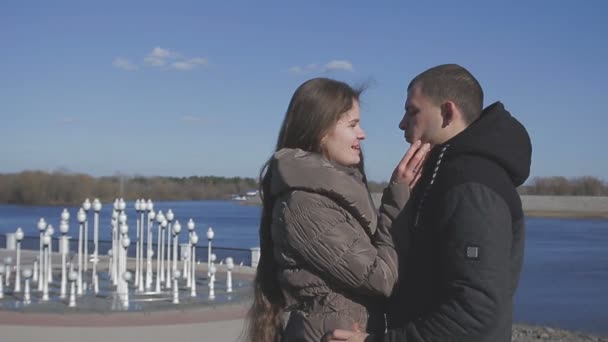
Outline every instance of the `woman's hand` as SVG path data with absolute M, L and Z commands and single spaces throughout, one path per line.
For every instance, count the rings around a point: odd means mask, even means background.
M 342 341 L 351 342 L 364 342 L 368 335 L 368 334 L 355 331 L 337 329 L 332 332 L 327 334 L 322 338 L 321 342 L 338 342 Z
M 361 332 L 358 323 L 353 323 L 353 331 L 347 330 L 337 329 L 323 336 L 321 342 L 337 342 L 341 341 L 352 342 L 364 342 L 365 338 L 370 335 Z
M 428 153 L 430 150 L 430 144 L 428 143 L 422 144 L 419 139 L 412 144 L 396 167 L 391 178 L 391 182 L 406 182 L 411 190 L 420 178 L 422 169 Z

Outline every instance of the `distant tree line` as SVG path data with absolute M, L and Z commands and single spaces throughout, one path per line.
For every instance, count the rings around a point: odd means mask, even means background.
M 111 201 L 118 196 L 130 201 L 139 198 L 151 198 L 155 200 L 189 200 L 228 199 L 234 194 L 241 194 L 258 188 L 257 178 L 203 176 L 179 177 L 168 177 L 118 176 L 94 177 L 84 174 L 64 172 L 25 171 L 20 173 L 0 174 L 0 203 L 9 204 L 42 205 L 78 205 L 86 198 L 98 198 L 102 201 Z M 608 196 L 608 183 L 590 176 L 576 178 L 554 177 L 541 177 L 533 179 L 529 184 L 522 186 L 518 189 L 521 194 L 540 195 Z M 370 181 L 368 185 L 371 192 L 380 192 L 387 186 L 387 182 L 376 182 Z
M 251 190 L 258 190 L 258 179 L 238 177 L 199 176 L 183 177 L 152 177 L 117 175 L 117 176 L 98 177 L 66 171 L 49 172 L 39 171 L 24 171 L 19 173 L 5 174 L 0 174 L 0 203 L 9 204 L 40 205 L 79 205 L 86 198 L 98 198 L 102 201 L 111 201 L 115 198 L 122 197 L 126 200 L 134 200 L 138 198 L 150 198 L 154 200 L 188 200 L 229 199 L 232 195 L 245 193 Z M 369 182 L 370 191 L 380 193 L 387 183 Z
M 590 176 L 572 178 L 568 178 L 559 176 L 553 177 L 539 177 L 534 179 L 527 185 L 522 186 L 518 189 L 520 194 L 535 195 L 559 195 L 582 196 L 608 196 L 608 183 L 605 182 L 597 178 Z
M 570 196 L 608 196 L 608 183 L 598 178 L 590 176 L 577 177 L 573 178 L 568 178 L 560 176 L 554 176 L 552 177 L 539 177 L 535 178 L 527 184 L 518 188 L 519 193 L 523 195 L 540 195 L 553 196 L 557 195 Z M 369 188 L 371 192 L 380 192 L 389 184 L 386 182 L 369 182 Z
M 111 201 L 117 197 L 122 197 L 126 200 L 134 200 L 138 198 L 151 198 L 155 200 L 189 200 L 222 199 L 230 198 L 231 194 L 242 194 L 247 191 L 257 189 L 257 181 L 252 178 L 233 177 L 229 178 L 212 176 L 170 177 L 115 176 L 103 177 L 94 177 L 84 174 L 61 172 L 25 171 L 20 173 L 8 174 L 0 174 L 0 203 L 11 204 L 40 205 L 78 205 L 86 198 L 98 198 L 102 201 Z

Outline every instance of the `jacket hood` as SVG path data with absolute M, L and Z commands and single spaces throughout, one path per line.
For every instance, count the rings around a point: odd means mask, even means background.
M 285 148 L 275 152 L 270 168 L 271 176 L 271 196 L 276 197 L 289 191 L 299 190 L 318 193 L 332 199 L 349 212 L 364 227 L 369 228 L 369 233 L 374 234 L 377 222 L 377 213 L 368 190 L 362 179 L 361 173 L 355 168 L 344 167 L 330 162 L 317 153 L 313 153 L 297 149 L 289 149 Z
M 463 131 L 442 146 L 449 145 L 449 151 L 446 155 L 446 160 L 456 156 L 464 154 L 480 156 L 498 163 L 509 175 L 514 185 L 518 186 L 524 183 L 529 176 L 530 171 L 532 147 L 529 135 L 523 125 L 508 112 L 500 101 L 485 108 L 479 118 Z

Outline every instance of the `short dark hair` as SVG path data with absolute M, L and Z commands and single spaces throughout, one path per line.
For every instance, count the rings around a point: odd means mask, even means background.
M 418 87 L 424 95 L 429 97 L 434 104 L 439 105 L 446 101 L 453 101 L 461 110 L 467 124 L 470 124 L 478 118 L 482 112 L 483 100 L 483 91 L 479 83 L 471 73 L 462 66 L 455 64 L 444 64 L 428 69 L 417 76 L 412 80 L 408 86 L 408 91 L 414 87 Z

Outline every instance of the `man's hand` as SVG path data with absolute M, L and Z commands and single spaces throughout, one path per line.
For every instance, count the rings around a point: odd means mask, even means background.
M 337 329 L 332 332 L 327 334 L 323 337 L 322 342 L 338 342 L 342 341 L 353 342 L 364 342 L 368 334 L 356 331 Z
M 421 176 L 421 171 L 427 155 L 430 150 L 430 144 L 426 143 L 423 145 L 419 139 L 411 145 L 395 169 L 391 178 L 391 181 L 396 182 L 402 182 L 407 183 L 411 190 L 412 189 Z

